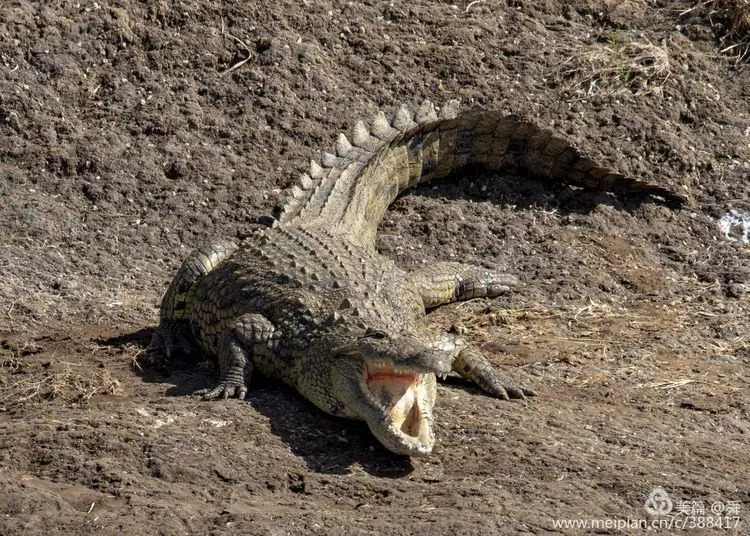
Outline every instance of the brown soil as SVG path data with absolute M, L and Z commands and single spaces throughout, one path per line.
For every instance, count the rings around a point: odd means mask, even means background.
M 739 223 L 725 237 L 716 222 L 731 209 L 750 211 L 750 71 L 723 54 L 709 13 L 666 1 L 406 3 L 136 1 L 29 2 L 9 0 L 0 18 L 0 534 L 460 534 L 577 533 L 553 527 L 556 519 L 652 519 L 643 508 L 648 493 L 658 485 L 676 501 L 736 502 L 742 520 L 728 534 L 750 531 L 750 247 L 742 242 Z M 521 276 L 525 286 L 509 296 L 445 307 L 430 316 L 435 325 L 463 332 L 511 377 L 536 388 L 540 396 L 527 402 L 500 402 L 455 379 L 439 387 L 436 452 L 428 459 L 403 459 L 384 450 L 363 425 L 327 417 L 286 387 L 255 378 L 247 401 L 201 402 L 189 393 L 212 382 L 215 373 L 181 364 L 168 374 L 132 366 L 156 325 L 158 300 L 188 250 L 215 237 L 245 238 L 282 203 L 281 189 L 293 183 L 306 162 L 358 117 L 426 96 L 439 103 L 452 98 L 518 113 L 571 139 L 587 152 L 625 172 L 689 192 L 697 204 L 681 210 L 503 176 L 465 174 L 415 191 L 397 201 L 381 228 L 379 249 L 408 268 L 443 258 L 500 266 Z

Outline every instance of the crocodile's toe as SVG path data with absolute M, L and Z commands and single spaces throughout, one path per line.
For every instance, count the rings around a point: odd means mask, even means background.
M 527 397 L 531 397 L 536 396 L 536 392 L 528 387 L 521 386 L 517 386 L 501 380 L 497 386 L 499 390 L 502 390 L 503 395 L 499 395 L 493 392 L 494 395 L 504 399 L 524 399 Z
M 518 386 L 498 378 L 492 378 L 492 380 L 485 383 L 481 384 L 481 388 L 489 394 L 500 399 L 504 400 L 519 399 L 523 400 L 527 397 L 531 397 L 536 396 L 536 392 L 532 389 L 524 386 Z
M 235 382 L 225 381 L 227 382 L 220 382 L 216 387 L 203 389 L 196 391 L 194 394 L 201 397 L 205 400 L 211 400 L 219 398 L 227 399 L 231 397 L 236 397 L 241 400 L 245 398 L 247 391 L 247 387 L 243 384 L 239 384 Z
M 154 365 L 164 365 L 170 361 L 173 356 L 178 355 L 189 355 L 193 353 L 195 349 L 189 327 L 185 322 L 174 320 L 163 320 L 154 333 L 146 352 L 148 363 Z
M 515 399 L 522 399 L 537 395 L 532 389 L 515 385 L 505 380 L 497 369 L 488 362 L 486 358 L 473 347 L 468 346 L 459 353 L 453 364 L 453 369 L 465 378 L 475 383 L 483 390 L 491 395 L 504 400 Z

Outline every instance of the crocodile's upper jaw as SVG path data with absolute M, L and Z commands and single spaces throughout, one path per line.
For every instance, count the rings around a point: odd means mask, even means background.
M 338 398 L 350 409 L 367 423 L 371 431 L 382 444 L 394 453 L 412 456 L 423 456 L 431 453 L 434 445 L 433 410 L 436 394 L 435 374 L 394 367 L 387 363 L 360 363 L 358 375 L 348 374 L 342 378 L 344 389 L 340 390 Z

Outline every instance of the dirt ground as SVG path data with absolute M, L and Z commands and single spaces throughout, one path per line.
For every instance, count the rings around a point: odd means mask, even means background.
M 722 505 L 729 534 L 750 534 L 750 246 L 745 240 L 750 228 L 750 70 L 725 51 L 725 21 L 696 2 L 645 1 L 301 2 L 70 0 L 49 3 L 7 0 L 0 16 L 0 534 L 576 534 L 593 530 L 555 527 L 559 520 L 654 520 L 643 506 L 654 488 L 668 493 L 676 520 L 717 519 L 709 506 Z M 488 398 L 455 377 L 439 387 L 436 452 L 428 459 L 401 459 L 382 448 L 364 425 L 327 417 L 287 387 L 254 378 L 247 401 L 202 402 L 189 394 L 213 381 L 216 372 L 179 364 L 168 373 L 134 367 L 158 320 L 158 301 L 187 251 L 216 237 L 245 238 L 279 210 L 283 194 L 310 160 L 359 118 L 427 97 L 438 103 L 452 99 L 520 114 L 569 138 L 586 152 L 622 171 L 692 195 L 694 206 L 678 209 L 513 177 L 466 173 L 416 190 L 395 203 L 381 227 L 379 249 L 408 269 L 435 260 L 459 259 L 507 269 L 525 282 L 513 295 L 443 307 L 429 317 L 436 326 L 462 332 L 511 377 L 535 388 L 539 396 L 523 403 Z

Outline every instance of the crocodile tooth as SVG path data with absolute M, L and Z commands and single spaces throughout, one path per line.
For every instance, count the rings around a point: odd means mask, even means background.
M 440 111 L 440 119 L 452 119 L 457 118 L 460 107 L 460 101 L 454 99 L 446 103 Z
M 312 188 L 314 183 L 313 182 L 311 178 L 308 174 L 305 173 L 300 176 L 300 183 L 304 189 L 308 189 Z
M 292 187 L 292 194 L 295 199 L 297 199 L 303 196 L 305 191 L 297 186 Z
M 337 139 L 335 149 L 337 154 L 342 157 L 347 155 L 352 149 L 352 145 L 344 134 L 340 133 Z
M 367 143 L 370 138 L 370 133 L 362 120 L 356 122 L 353 128 L 352 137 L 352 141 L 354 145 L 360 147 Z
M 334 154 L 327 152 L 322 152 L 321 162 L 324 167 L 332 168 L 336 166 L 338 159 Z
M 371 128 L 372 134 L 377 137 L 381 138 L 385 136 L 390 128 L 390 125 L 383 111 L 379 111 L 372 123 Z
M 410 127 L 414 124 L 413 121 L 411 112 L 408 106 L 402 104 L 397 109 L 392 122 L 393 127 L 399 130 L 403 131 Z
M 434 121 L 438 119 L 434 106 L 431 101 L 425 99 L 422 103 L 418 109 L 416 114 L 415 119 L 418 123 L 422 123 Z
M 317 179 L 322 178 L 325 174 L 323 167 L 317 162 L 315 160 L 311 160 L 310 165 L 310 172 L 309 174 L 312 178 Z

